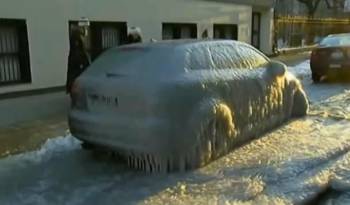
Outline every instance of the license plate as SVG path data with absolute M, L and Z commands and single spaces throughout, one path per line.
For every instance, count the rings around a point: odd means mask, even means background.
M 340 68 L 343 67 L 339 64 L 330 64 L 329 67 L 331 68 L 338 69 L 336 68 Z
M 118 107 L 119 104 L 118 99 L 117 97 L 114 97 L 106 95 L 92 94 L 88 94 L 89 102 L 90 102 L 89 105 L 94 106 L 98 105 L 101 106 L 111 106 Z
M 335 59 L 339 59 L 343 58 L 343 53 L 341 52 L 335 52 L 331 54 L 331 58 Z

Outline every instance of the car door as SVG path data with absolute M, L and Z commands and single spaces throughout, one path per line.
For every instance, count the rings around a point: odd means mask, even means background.
M 262 126 L 261 129 L 269 129 L 283 122 L 289 114 L 285 112 L 290 103 L 290 99 L 291 93 L 289 93 L 289 89 L 286 89 L 287 86 L 285 77 L 286 69 L 284 64 L 277 62 L 271 61 L 259 51 L 249 46 L 244 46 L 241 50 L 245 52 L 240 52 L 245 63 L 244 66 L 249 69 L 254 73 L 258 72 L 254 79 L 249 79 L 255 83 L 255 86 L 245 85 L 246 93 L 250 93 L 251 99 L 250 104 L 251 110 L 249 114 L 252 118 L 250 122 L 258 126 Z
M 268 67 L 270 62 L 268 58 L 255 49 L 240 43 L 236 43 L 234 44 L 211 48 L 211 55 L 216 68 L 223 70 L 223 74 L 227 76 L 232 72 L 234 76 L 233 80 L 229 79 L 230 90 L 230 94 L 224 93 L 227 97 L 225 98 L 231 102 L 231 107 L 235 115 L 238 119 L 236 122 L 239 127 L 241 127 L 241 131 L 249 134 L 253 130 L 265 131 L 270 125 L 263 123 L 277 112 L 281 96 L 280 91 L 281 90 L 275 89 L 275 79 L 271 75 Z M 257 129 L 252 129 L 254 127 Z

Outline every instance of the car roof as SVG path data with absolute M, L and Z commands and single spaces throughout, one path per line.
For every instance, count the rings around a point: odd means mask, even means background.
M 350 33 L 341 33 L 339 34 L 331 34 L 326 37 L 349 37 L 350 35 Z
M 154 42 L 139 43 L 126 45 L 125 45 L 118 47 L 122 49 L 125 48 L 170 48 L 174 49 L 175 48 L 196 46 L 199 45 L 222 44 L 239 45 L 243 45 L 248 46 L 248 44 L 241 42 L 233 40 L 223 40 L 203 39 L 200 40 L 196 39 L 187 39 L 181 40 L 183 39 L 179 40 L 165 40 Z

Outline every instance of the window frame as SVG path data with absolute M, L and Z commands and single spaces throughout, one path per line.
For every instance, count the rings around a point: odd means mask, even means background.
M 18 39 L 18 51 L 14 53 L 0 53 L 0 57 L 3 56 L 18 56 L 19 66 L 20 75 L 20 79 L 18 80 L 0 81 L 0 87 L 4 86 L 30 83 L 32 82 L 32 78 L 30 62 L 30 54 L 29 47 L 28 34 L 27 23 L 26 19 L 16 19 L 0 18 L 0 26 L 5 26 L 14 27 L 16 30 L 17 35 Z
M 127 22 L 104 21 L 92 21 L 90 22 L 91 40 L 91 54 L 92 60 L 96 59 L 100 54 L 107 50 L 102 48 L 102 30 L 103 26 L 108 26 L 120 29 L 121 33 L 120 37 L 119 38 L 120 44 L 118 45 L 122 45 L 127 43 Z M 98 32 L 100 32 L 100 35 L 98 35 Z
M 197 23 L 185 23 L 167 22 L 163 22 L 162 25 L 162 40 L 168 40 L 185 39 L 197 39 L 198 37 L 198 27 Z M 189 38 L 181 38 L 181 28 L 185 26 L 189 26 L 190 28 L 191 37 Z M 168 26 L 172 27 L 172 31 L 173 37 L 170 39 L 165 39 L 164 36 L 164 29 L 167 25 Z M 178 36 L 180 37 L 175 37 Z
M 224 24 L 218 23 L 220 24 L 213 24 L 213 37 L 214 39 L 231 40 L 238 40 L 238 24 Z M 222 29 L 226 29 L 228 28 L 232 29 L 234 37 L 230 39 L 219 37 L 215 37 L 215 33 L 217 29 L 222 30 Z
M 102 49 L 102 30 L 104 26 L 107 26 L 116 28 L 120 30 L 121 31 L 121 35 L 119 36 L 119 40 L 120 44 L 118 45 L 122 45 L 127 43 L 127 22 L 117 21 L 90 21 L 90 25 L 88 29 L 89 36 L 87 40 L 89 44 L 88 52 L 90 56 L 92 61 L 96 59 L 102 53 L 108 49 Z M 69 20 L 68 25 L 69 23 L 69 33 L 72 31 L 70 30 L 72 25 L 77 25 L 79 21 L 75 20 Z
M 261 43 L 261 16 L 262 16 L 260 12 L 253 12 L 252 15 L 252 26 L 251 43 L 255 48 L 260 49 Z M 254 45 L 254 38 L 255 34 L 257 37 L 257 45 Z M 257 18 L 258 24 L 259 25 L 255 25 L 255 18 Z M 258 27 L 256 31 L 255 26 L 257 26 Z

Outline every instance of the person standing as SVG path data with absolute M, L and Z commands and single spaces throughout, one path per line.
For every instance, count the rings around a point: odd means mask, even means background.
M 67 93 L 71 93 L 72 86 L 75 80 L 90 64 L 90 60 L 84 45 L 82 31 L 78 28 L 73 28 L 70 37 L 70 47 L 68 59 L 68 67 L 67 74 L 66 91 Z
M 131 27 L 128 33 L 127 40 L 127 44 L 140 43 L 142 43 L 142 38 L 141 29 L 137 27 Z

